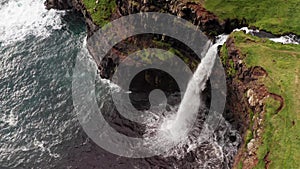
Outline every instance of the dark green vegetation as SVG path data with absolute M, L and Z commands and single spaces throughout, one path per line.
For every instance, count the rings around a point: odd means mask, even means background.
M 234 75 L 235 77 L 236 71 L 234 67 L 234 63 L 233 61 L 228 59 L 229 55 L 228 57 L 228 51 L 226 47 L 225 46 L 224 44 L 221 49 L 220 50 L 220 51 L 222 55 L 221 60 L 224 66 L 225 64 L 229 64 L 228 70 L 227 68 L 226 71 L 227 76 L 233 77 Z M 227 62 L 228 60 L 228 63 Z
M 165 50 L 169 52 L 178 57 L 188 65 L 192 71 L 195 71 L 198 65 L 198 61 L 196 59 L 189 57 L 189 54 L 185 53 L 182 52 L 184 51 L 179 51 L 179 50 L 173 47 L 172 46 L 172 45 L 166 42 L 159 40 L 153 40 L 153 44 L 154 43 L 156 48 L 164 49 Z M 170 58 L 164 58 L 164 56 L 157 55 L 158 58 L 162 61 L 163 61 Z
M 116 8 L 116 4 L 114 0 L 82 0 L 84 4 L 91 16 L 94 23 L 101 27 L 108 23 L 110 18 L 112 14 L 115 10 Z
M 255 0 L 250 1 L 248 0 L 205 0 L 204 6 L 208 10 L 212 12 L 217 15 L 221 19 L 228 19 L 226 18 L 235 19 L 240 19 L 238 20 L 246 19 L 246 21 L 250 26 L 254 26 L 261 29 L 277 34 L 294 33 L 300 36 L 300 0 L 265 0 L 261 1 Z
M 285 104 L 282 110 L 277 113 L 275 112 L 279 106 L 279 102 L 269 98 L 266 102 L 266 110 L 262 143 L 259 148 L 257 154 L 259 161 L 257 168 L 264 168 L 265 166 L 264 158 L 269 151 L 270 168 L 276 168 L 280 169 L 285 168 L 298 168 L 300 165 L 300 122 L 300 92 L 299 88 L 300 84 L 299 80 L 300 72 L 300 45 L 284 45 L 270 41 L 266 39 L 261 39 L 250 35 L 246 35 L 241 32 L 237 32 L 230 35 L 234 38 L 236 47 L 240 50 L 245 59 L 244 60 L 247 66 L 247 67 L 256 66 L 261 66 L 267 71 L 268 75 L 265 79 L 261 79 L 261 83 L 267 86 L 269 92 L 277 94 L 283 97 Z

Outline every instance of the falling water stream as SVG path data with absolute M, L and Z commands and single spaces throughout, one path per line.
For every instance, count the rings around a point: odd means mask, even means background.
M 206 84 L 211 74 L 213 67 L 215 63 L 218 52 L 218 46 L 223 45 L 227 39 L 228 35 L 221 35 L 217 37 L 217 42 L 210 47 L 207 52 L 205 56 L 201 61 L 187 87 L 187 89 L 177 111 L 176 116 L 174 120 L 165 121 L 166 124 L 162 124 L 162 130 L 166 129 L 170 131 L 173 137 L 178 139 L 182 138 L 182 139 L 186 138 L 188 131 L 192 128 L 194 119 L 196 119 L 200 106 L 204 106 L 204 102 L 200 99 L 202 93 L 206 87 Z

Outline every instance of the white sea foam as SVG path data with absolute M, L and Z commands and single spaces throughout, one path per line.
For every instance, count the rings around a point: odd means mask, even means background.
M 51 146 L 49 147 L 45 147 L 45 143 L 44 141 L 40 141 L 36 138 L 34 138 L 34 140 L 33 145 L 37 148 L 41 150 L 42 152 L 46 152 L 46 151 L 50 154 L 48 155 L 54 158 L 59 158 L 60 156 L 60 154 L 54 153 L 50 150 Z
M 18 115 L 17 117 L 13 111 L 11 111 L 8 115 L 6 114 L 2 114 L 2 117 L 0 118 L 0 122 L 3 122 L 9 125 L 10 126 L 16 127 L 15 126 L 17 125 L 18 121 Z
M 61 29 L 62 27 L 61 15 L 65 13 L 53 10 L 46 10 L 44 4 L 43 5 L 44 0 L 13 0 L 4 4 L 0 9 L 0 44 L 5 45 L 15 42 L 24 40 L 26 36 L 30 35 L 48 37 L 52 30 Z

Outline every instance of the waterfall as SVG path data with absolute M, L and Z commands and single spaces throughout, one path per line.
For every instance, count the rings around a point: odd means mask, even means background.
M 186 138 L 189 130 L 193 127 L 193 123 L 197 116 L 200 107 L 204 104 L 200 97 L 202 93 L 206 87 L 206 83 L 210 76 L 218 53 L 218 46 L 223 45 L 228 37 L 228 35 L 221 35 L 217 37 L 217 42 L 211 46 L 203 59 L 202 59 L 193 76 L 189 82 L 187 88 L 175 117 L 173 120 L 165 121 L 162 125 L 162 130 L 168 130 L 174 140 L 181 140 Z

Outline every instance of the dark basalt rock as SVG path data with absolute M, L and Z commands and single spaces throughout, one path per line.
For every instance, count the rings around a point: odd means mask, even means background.
M 253 36 L 254 35 L 261 38 L 277 38 L 277 36 L 276 36 L 271 33 L 264 31 L 260 30 L 262 31 L 257 32 L 253 32 Z

